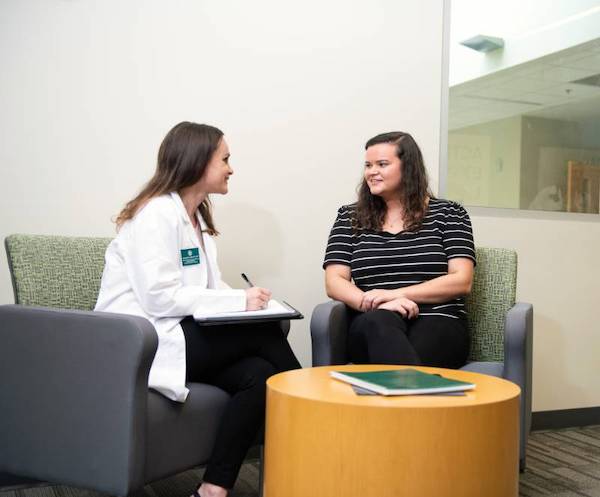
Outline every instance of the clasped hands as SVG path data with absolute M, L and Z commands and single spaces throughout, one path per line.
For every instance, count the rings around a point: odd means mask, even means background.
M 405 297 L 398 294 L 397 291 L 392 290 L 374 289 L 363 293 L 362 300 L 360 306 L 360 310 L 364 312 L 377 309 L 384 309 L 398 312 L 401 316 L 409 319 L 413 319 L 417 317 L 419 313 L 418 305 L 413 301 Z

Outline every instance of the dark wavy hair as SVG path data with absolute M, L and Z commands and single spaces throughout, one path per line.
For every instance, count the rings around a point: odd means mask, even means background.
M 124 222 L 134 217 L 137 212 L 152 198 L 168 193 L 177 192 L 196 183 L 203 175 L 210 160 L 217 149 L 224 133 L 217 128 L 209 125 L 189 122 L 181 122 L 172 128 L 163 139 L 158 153 L 157 166 L 153 176 L 136 197 L 129 201 L 118 215 L 115 222 L 118 230 Z M 208 197 L 199 205 L 199 211 L 207 226 L 207 232 L 212 235 L 218 234 L 213 221 L 210 201 Z
M 380 134 L 368 140 L 365 146 L 365 150 L 377 144 L 387 143 L 396 145 L 396 153 L 401 162 L 401 181 L 398 191 L 399 198 L 404 208 L 404 229 L 408 231 L 415 231 L 419 229 L 427 209 L 427 198 L 434 198 L 429 188 L 427 175 L 421 151 L 411 134 L 397 131 Z M 358 197 L 352 223 L 354 229 L 381 230 L 386 212 L 386 203 L 381 197 L 371 194 L 369 187 L 364 177 L 357 189 Z

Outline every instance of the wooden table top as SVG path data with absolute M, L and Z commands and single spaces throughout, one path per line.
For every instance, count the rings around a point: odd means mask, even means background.
M 416 366 L 380 365 L 368 364 L 370 365 L 341 365 L 299 369 L 278 374 L 268 379 L 267 384 L 269 389 L 291 397 L 301 398 L 310 401 L 343 404 L 354 406 L 388 407 L 392 408 L 465 407 L 501 402 L 516 397 L 520 394 L 520 388 L 510 381 L 483 374 L 458 370 Z M 450 379 L 472 382 L 476 385 L 474 390 L 468 391 L 462 396 L 426 395 L 388 396 L 374 395 L 356 395 L 350 384 L 335 379 L 328 375 L 330 371 L 369 371 L 411 368 L 426 372 L 439 374 Z

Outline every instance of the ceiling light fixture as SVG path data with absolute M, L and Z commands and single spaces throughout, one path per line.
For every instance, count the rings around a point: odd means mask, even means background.
M 477 51 L 486 53 L 492 51 L 499 49 L 504 47 L 504 40 L 501 38 L 489 36 L 479 34 L 475 36 L 466 40 L 460 42 L 460 44 L 467 47 Z

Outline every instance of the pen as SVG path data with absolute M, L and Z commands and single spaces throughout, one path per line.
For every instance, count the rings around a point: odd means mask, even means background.
M 248 285 L 250 287 L 254 287 L 254 285 L 245 274 L 246 273 L 241 273 L 241 276 Z

